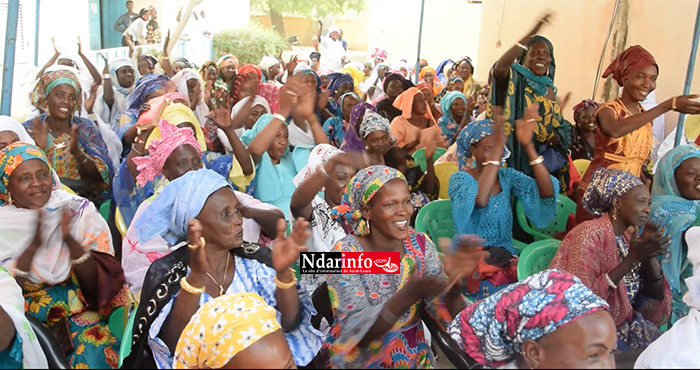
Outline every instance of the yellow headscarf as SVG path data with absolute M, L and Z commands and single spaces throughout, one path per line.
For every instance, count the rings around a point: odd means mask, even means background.
M 194 125 L 195 136 L 200 146 L 200 150 L 203 152 L 207 150 L 204 134 L 201 128 L 200 123 L 190 108 L 181 103 L 170 103 L 165 109 L 161 117 L 169 123 L 176 126 L 185 122 L 190 122 Z M 149 136 L 146 142 L 146 148 L 150 145 L 151 141 L 155 139 L 161 138 L 161 133 L 159 128 L 155 127 Z
M 191 319 L 183 331 L 176 347 L 173 366 L 177 369 L 190 368 L 209 368 L 214 369 L 223 367 L 239 352 L 245 349 L 266 335 L 275 332 L 281 328 L 276 318 L 276 310 L 268 305 L 258 294 L 244 292 L 233 294 L 226 294 L 210 301 L 201 306 Z
M 362 97 L 363 93 L 359 87 L 366 77 L 364 73 L 356 68 L 350 66 L 346 66 L 338 72 L 348 74 L 353 78 L 354 91 L 358 96 Z

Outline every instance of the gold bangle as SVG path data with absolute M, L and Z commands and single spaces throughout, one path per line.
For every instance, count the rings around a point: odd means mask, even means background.
M 528 47 L 519 42 L 517 42 L 516 45 L 517 46 L 525 51 L 529 50 L 528 49 Z
M 672 99 L 672 110 L 674 110 L 675 111 L 677 107 L 676 106 L 676 98 L 678 97 L 674 96 Z
M 501 162 L 499 161 L 487 161 L 485 162 L 481 162 L 482 166 L 493 165 L 501 167 Z
M 528 163 L 532 166 L 543 163 L 544 161 L 543 155 L 542 157 L 541 155 Z
M 288 289 L 293 287 L 296 286 L 297 281 L 296 276 L 296 272 L 293 268 L 289 268 L 290 273 L 291 272 L 293 278 L 292 282 L 284 283 L 278 280 L 276 274 L 274 277 L 274 281 L 277 288 L 282 289 Z
M 192 286 L 187 282 L 186 277 L 183 277 L 180 281 L 180 285 L 183 290 L 188 293 L 197 295 L 202 293 L 205 291 L 205 287 L 200 288 L 196 288 Z

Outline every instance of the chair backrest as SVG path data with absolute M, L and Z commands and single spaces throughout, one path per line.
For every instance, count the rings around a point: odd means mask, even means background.
M 449 185 L 449 179 L 452 174 L 458 171 L 458 164 L 451 162 L 445 162 L 434 165 L 435 173 L 439 183 L 439 199 L 449 199 L 448 189 Z
M 121 340 L 119 352 L 119 362 L 118 364 L 121 369 L 123 361 L 131 352 L 133 327 L 138 306 L 137 304 L 130 313 L 121 337 Z
M 36 336 L 39 343 L 46 357 L 49 369 L 68 369 L 70 368 L 68 360 L 62 347 L 57 341 L 55 336 L 53 334 L 40 320 L 28 313 L 24 314 L 27 319 L 31 328 Z
M 591 162 L 590 160 L 584 159 L 575 159 L 577 160 L 573 160 L 573 163 L 576 168 L 579 175 L 582 179 Z
M 526 217 L 523 205 L 519 199 L 517 202 L 516 207 L 516 211 L 519 224 L 526 232 L 534 237 L 534 240 L 541 240 L 551 238 L 552 235 L 566 230 L 567 222 L 570 214 L 575 214 L 576 208 L 576 203 L 563 194 L 559 194 L 557 198 L 555 219 L 547 227 L 540 229 L 535 228 Z
M 111 208 L 112 202 L 113 201 L 108 199 L 101 204 L 99 208 L 99 212 L 106 222 L 109 222 L 109 216 Z
M 128 228 L 128 226 L 126 225 L 122 215 L 118 206 L 117 205 L 115 212 L 115 222 L 116 226 L 122 237 L 122 239 L 124 238 L 127 232 Z
M 424 173 L 427 169 L 427 162 L 425 154 L 425 148 L 421 148 L 415 151 L 412 156 L 415 162 L 421 169 Z M 434 162 L 435 161 L 446 152 L 446 148 L 437 147 L 432 157 Z
M 452 238 L 454 235 L 454 225 L 451 207 L 451 202 L 448 198 L 443 200 L 435 200 L 422 207 L 416 218 L 415 225 L 415 230 L 426 233 L 437 246 L 439 238 Z
M 548 268 L 552 260 L 558 249 L 561 242 L 555 239 L 546 239 L 544 240 L 536 241 L 532 243 L 521 252 L 518 260 L 517 269 L 518 281 L 522 280 L 527 277 Z

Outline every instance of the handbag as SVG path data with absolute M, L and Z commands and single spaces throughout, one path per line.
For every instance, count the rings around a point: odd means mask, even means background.
M 560 153 L 553 147 L 546 143 L 542 143 L 538 145 L 538 153 L 543 157 L 545 165 L 550 173 L 554 173 L 559 171 L 563 167 L 568 164 L 568 159 Z
M 85 297 L 88 302 L 88 306 L 94 309 L 100 310 L 109 305 L 114 298 L 122 289 L 126 283 L 124 273 L 122 268 L 118 261 L 111 255 L 92 250 L 91 255 L 97 265 L 97 276 L 98 288 L 97 297 L 92 297 L 92 299 Z

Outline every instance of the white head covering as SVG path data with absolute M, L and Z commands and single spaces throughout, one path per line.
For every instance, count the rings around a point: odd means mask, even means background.
M 35 142 L 20 123 L 11 117 L 7 116 L 0 116 L 0 132 L 7 131 L 11 131 L 15 133 L 19 137 L 19 141 L 35 145 Z
M 271 113 L 271 110 L 269 104 L 266 99 L 261 96 L 256 95 L 252 104 L 250 108 L 252 108 L 259 105 L 265 108 L 267 113 Z M 217 128 L 217 135 L 221 141 L 228 153 L 232 153 L 233 149 L 226 135 L 223 130 Z M 231 111 L 231 118 L 233 118 L 243 107 L 250 99 L 250 97 L 246 97 L 237 102 L 233 107 Z M 236 134 L 240 137 L 246 129 L 246 127 L 242 127 L 235 130 Z
M 260 62 L 259 67 L 266 72 L 268 72 L 270 68 L 276 65 L 279 65 L 280 63 L 278 59 L 274 57 L 270 56 L 263 56 Z
M 310 152 L 307 165 L 298 172 L 293 179 L 293 184 L 297 187 L 315 171 L 320 166 L 326 164 L 333 156 L 344 152 L 328 144 L 319 144 Z
M 338 32 L 339 33 L 340 31 L 339 27 L 335 26 L 331 26 L 330 28 L 329 26 L 328 33 L 329 37 L 330 35 L 330 34 L 334 32 Z
M 135 87 L 135 83 L 140 76 L 138 69 L 134 65 L 132 59 L 125 57 L 121 57 L 116 59 L 110 63 L 110 75 L 112 79 L 114 87 L 120 92 L 125 95 L 127 95 L 132 92 Z M 117 74 L 117 70 L 123 67 L 127 67 L 127 66 L 132 68 L 134 75 L 134 82 L 131 86 L 127 87 L 123 87 L 119 84 Z
M 308 63 L 303 62 L 299 62 L 295 67 L 294 71 L 293 69 L 293 74 L 295 74 L 298 72 L 309 70 L 311 69 Z
M 200 95 L 200 103 L 204 102 L 203 101 L 204 86 L 200 75 L 197 72 L 190 68 L 184 68 L 177 73 L 172 79 L 173 82 L 175 82 L 177 90 L 180 93 L 185 96 L 188 108 L 190 104 L 189 97 L 189 93 L 187 85 L 187 81 L 191 79 L 196 79 L 201 86 Z

